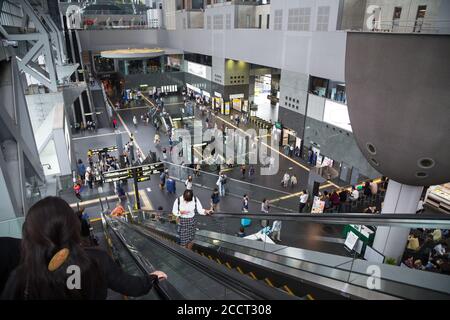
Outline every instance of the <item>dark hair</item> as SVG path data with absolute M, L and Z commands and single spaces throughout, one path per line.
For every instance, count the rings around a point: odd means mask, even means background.
M 327 196 L 328 195 L 328 191 L 324 191 L 324 195 Z
M 191 190 L 185 190 L 183 194 L 183 197 L 186 202 L 188 202 L 192 201 L 193 197 L 193 191 Z
M 81 246 L 80 231 L 81 227 L 79 218 L 68 204 L 59 197 L 47 197 L 34 204 L 29 210 L 22 228 L 23 240 L 22 239 L 21 261 L 16 271 L 17 280 L 14 297 L 16 299 L 94 299 L 96 291 L 105 281 L 96 262 L 89 258 Z M 81 276 L 81 289 L 68 289 L 66 282 L 71 274 L 66 272 L 69 265 L 75 265 L 80 268 Z M 63 248 L 67 248 L 70 252 L 66 261 L 55 271 L 48 271 L 48 265 L 53 256 Z
M 83 163 L 81 159 L 78 159 L 78 163 L 81 164 Z
M 245 232 L 244 226 L 243 228 L 241 225 L 240 230 L 240 232 Z
M 163 209 L 162 205 L 161 207 L 160 205 L 157 209 L 158 211 L 162 211 Z
M 213 192 L 218 192 L 218 188 L 214 188 Z

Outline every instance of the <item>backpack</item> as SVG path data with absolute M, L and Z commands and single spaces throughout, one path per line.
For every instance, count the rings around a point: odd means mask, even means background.
M 198 214 L 197 204 L 197 200 L 198 200 L 195 196 L 194 199 L 194 205 L 195 203 L 194 214 L 198 215 L 196 214 Z M 180 197 L 177 198 L 178 214 L 180 211 Z
M 225 176 L 223 176 L 222 180 L 222 184 L 226 184 L 227 182 L 227 177 Z

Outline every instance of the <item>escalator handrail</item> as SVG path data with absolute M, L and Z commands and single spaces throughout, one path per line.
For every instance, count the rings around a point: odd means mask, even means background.
M 148 274 L 153 273 L 154 269 L 151 263 L 136 249 L 130 244 L 126 240 L 121 233 L 118 232 L 111 224 L 109 219 L 102 213 L 102 218 L 108 225 L 127 250 L 135 262 L 138 267 L 144 274 Z M 161 282 L 157 280 L 154 284 L 154 287 L 158 294 L 165 300 L 185 300 L 186 298 L 180 293 L 167 281 Z
M 294 221 L 299 222 L 311 222 L 327 224 L 341 224 L 346 225 L 351 224 L 381 226 L 389 226 L 415 228 L 430 228 L 450 229 L 450 218 L 446 218 L 441 215 L 426 216 L 426 218 L 419 218 L 420 216 L 412 214 L 375 214 L 353 213 L 341 213 L 331 214 L 323 213 L 319 214 L 279 213 L 272 213 L 268 214 L 260 213 L 253 213 L 231 212 L 221 213 L 215 213 L 210 217 L 227 218 L 233 219 L 242 218 L 249 218 L 269 220 Z M 171 215 L 172 211 L 144 210 L 134 210 L 135 213 L 141 212 L 148 213 L 157 213 L 166 215 Z

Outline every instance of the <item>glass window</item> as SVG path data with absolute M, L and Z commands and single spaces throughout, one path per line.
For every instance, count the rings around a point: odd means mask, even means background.
M 96 56 L 94 56 L 94 64 L 96 72 L 100 72 L 98 73 L 105 72 L 114 72 L 114 59 L 104 58 L 99 55 Z
M 274 11 L 274 30 L 282 30 L 282 24 L 283 10 L 279 9 Z
M 327 97 L 327 92 L 328 84 L 329 80 L 312 76 L 310 78 L 310 87 L 309 89 L 310 93 L 323 97 Z
M 128 74 L 140 74 L 144 73 L 143 64 L 143 60 L 131 60 L 127 61 L 128 65 Z
M 319 8 L 318 6 L 317 25 L 317 31 L 328 31 L 329 16 L 330 8 L 329 6 L 320 6 Z
M 147 73 L 159 73 L 161 70 L 161 65 L 160 58 L 158 57 L 150 59 L 149 60 L 148 58 L 146 66 L 147 70 Z

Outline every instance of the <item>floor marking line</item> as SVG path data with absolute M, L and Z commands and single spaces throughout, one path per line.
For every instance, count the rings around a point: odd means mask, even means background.
M 76 141 L 80 140 L 93 138 L 107 136 L 114 135 L 117 133 L 115 132 L 111 133 L 108 133 L 96 135 L 92 135 L 88 136 L 73 138 L 72 140 Z M 121 134 L 128 133 L 125 131 L 118 132 Z

